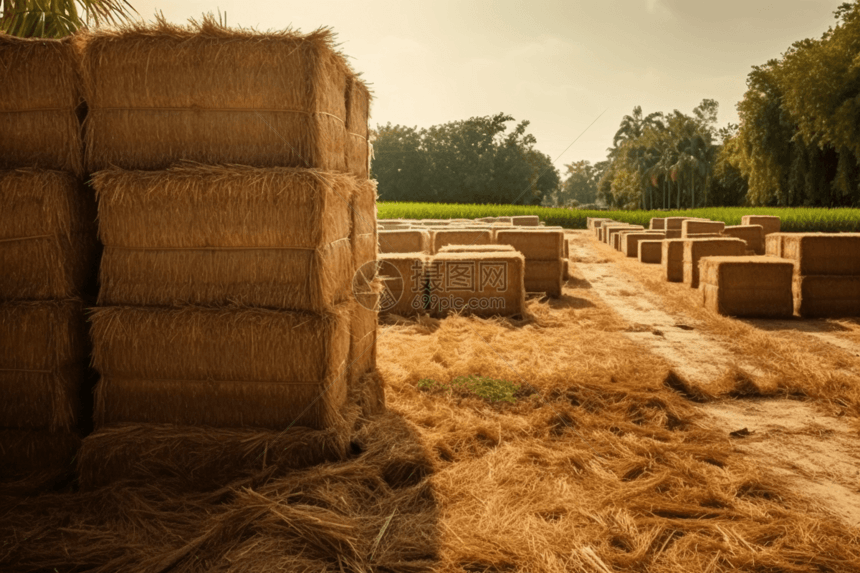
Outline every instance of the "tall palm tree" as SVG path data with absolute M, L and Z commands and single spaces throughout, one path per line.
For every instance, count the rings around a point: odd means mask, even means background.
M 613 145 L 616 149 L 620 142 L 628 141 L 637 139 L 642 136 L 647 127 L 663 127 L 663 116 L 662 112 L 655 112 L 643 117 L 642 106 L 634 106 L 633 115 L 625 115 L 622 119 L 620 126 L 615 135 L 613 141 Z
M 128 21 L 136 12 L 127 0 L 0 0 L 0 32 L 21 37 L 57 38 L 70 35 L 80 28 L 87 25 L 116 24 Z

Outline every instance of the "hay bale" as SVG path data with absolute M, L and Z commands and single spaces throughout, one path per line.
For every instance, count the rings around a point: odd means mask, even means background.
M 384 314 L 395 314 L 405 316 L 410 316 L 426 310 L 425 296 L 427 292 L 426 266 L 429 260 L 429 256 L 421 253 L 386 253 L 379 256 L 379 272 L 383 285 L 383 289 L 380 295 L 380 312 Z
M 586 221 L 588 230 L 594 230 L 596 227 L 598 222 L 611 221 L 611 219 L 605 218 L 599 218 L 587 217 Z
M 379 232 L 379 253 L 410 253 L 421 252 L 429 254 L 431 247 L 431 232 L 424 230 L 388 230 Z
M 802 318 L 835 318 L 860 316 L 860 276 L 830 275 L 821 275 L 811 276 L 795 275 L 794 280 L 794 299 L 795 309 Z
M 744 215 L 741 220 L 741 225 L 758 225 L 762 226 L 764 235 L 766 236 L 771 234 L 780 232 L 780 217 L 776 216 L 750 215 Z
M 379 293 L 357 293 L 355 302 L 352 306 L 350 324 L 349 382 L 351 386 L 355 385 L 361 377 L 368 372 L 375 370 L 376 366 L 377 346 L 377 317 L 379 309 Z
M 666 230 L 666 218 L 650 218 L 649 228 L 653 230 Z
M 564 244 L 563 242 L 564 249 L 563 256 L 565 259 L 569 259 L 570 255 L 570 246 L 569 242 L 565 236 Z
M 782 257 L 796 262 L 798 274 L 803 276 L 810 275 L 860 275 L 860 233 L 794 233 L 782 235 Z
M 667 229 L 663 232 L 665 233 L 665 238 L 670 239 L 678 239 L 682 238 L 681 235 L 682 233 L 680 229 Z
M 445 316 L 451 313 L 460 313 L 481 316 L 501 316 L 522 315 L 525 311 L 525 296 L 524 279 L 527 264 L 522 254 L 513 252 L 455 253 L 449 252 L 434 255 L 426 265 L 429 300 L 427 307 L 437 316 Z
M 431 235 L 432 253 L 438 253 L 441 247 L 452 244 L 465 245 L 493 244 L 493 233 L 491 230 L 469 229 L 452 229 L 448 230 L 434 230 Z
M 504 252 L 515 252 L 516 250 L 513 246 L 493 244 L 494 245 L 446 245 L 439 250 L 439 253 L 481 253 Z
M 794 311 L 792 291 L 793 264 L 789 261 L 759 257 L 733 257 L 712 256 L 703 258 L 699 262 L 702 300 L 705 307 L 722 315 L 740 317 L 790 318 Z
M 627 232 L 621 234 L 621 252 L 625 254 L 628 257 L 638 257 L 639 251 L 638 245 L 640 241 L 647 240 L 655 240 L 665 238 L 665 234 L 660 232 Z
M 687 236 L 682 238 L 690 239 L 713 238 L 720 238 L 725 236 L 721 233 L 692 233 L 685 235 Z
M 0 34 L 0 116 L 2 123 L 2 136 L 0 140 L 0 169 L 12 169 L 26 167 L 66 171 L 80 177 L 84 175 L 80 126 L 76 111 L 81 101 L 81 85 L 76 69 L 75 55 L 69 38 L 61 40 L 39 39 L 26 39 Z
M 728 226 L 723 229 L 722 235 L 741 239 L 746 242 L 748 251 L 752 251 L 757 255 L 765 255 L 764 231 L 762 225 L 740 225 L 738 226 Z
M 354 76 L 343 56 L 336 51 L 331 32 L 324 28 L 305 35 L 289 31 L 264 33 L 223 27 L 209 15 L 199 23 L 193 22 L 185 27 L 173 25 L 160 18 L 153 24 L 131 24 L 119 29 L 91 29 L 78 33 L 82 81 L 89 112 L 85 126 L 86 164 L 91 172 L 114 166 L 130 169 L 163 169 L 183 159 L 210 164 L 237 164 L 261 167 L 286 166 L 342 171 L 347 170 L 346 90 Z
M 697 234 L 709 234 L 713 233 L 718 234 L 722 233 L 725 227 L 725 223 L 720 221 L 710 221 L 689 219 L 681 222 L 682 238 L 690 238 L 690 235 Z
M 538 216 L 534 215 L 523 215 L 521 216 L 515 216 L 511 217 L 511 221 L 512 225 L 517 226 L 540 226 L 540 220 Z
M 261 425 L 283 429 L 294 423 L 321 430 L 333 423 L 346 398 L 347 361 L 350 347 L 349 306 L 344 303 L 330 312 L 318 314 L 242 308 L 210 309 L 188 307 L 180 308 L 103 307 L 92 310 L 93 364 L 103 377 L 96 389 L 96 424 L 151 421 L 160 423 L 205 424 L 214 426 Z
M 683 282 L 692 288 L 698 288 L 700 275 L 699 262 L 703 257 L 712 256 L 719 256 L 736 257 L 745 255 L 746 245 L 743 240 L 731 238 L 707 238 L 703 239 L 684 239 L 683 270 Z
M 613 236 L 622 231 L 640 231 L 644 230 L 644 227 L 639 225 L 630 225 L 621 223 L 623 224 L 612 224 L 608 226 L 602 226 L 601 228 L 604 241 L 611 246 L 613 243 Z
M 648 264 L 660 264 L 662 260 L 663 242 L 662 240 L 655 240 L 647 239 L 638 241 L 638 259 L 641 263 Z
M 570 272 L 570 264 L 569 260 L 565 259 L 563 262 L 563 280 L 568 281 L 572 276 Z
M 70 475 L 74 469 L 74 460 L 81 443 L 80 437 L 76 433 L 66 432 L 51 432 L 40 430 L 27 430 L 0 428 L 0 481 L 0 495 L 6 490 L 2 482 L 25 481 L 35 481 L 33 489 L 43 488 Z
M 661 264 L 663 268 L 663 276 L 667 282 L 683 282 L 684 278 L 684 239 L 668 239 L 662 241 Z
M 350 235 L 352 247 L 354 265 L 353 266 L 356 271 L 368 263 L 376 260 L 378 252 L 378 234 L 376 222 L 376 207 L 377 191 L 376 182 L 372 180 L 365 180 L 358 185 L 353 195 L 350 209 L 351 217 L 351 228 Z M 365 271 L 374 268 L 374 265 L 368 265 L 364 267 Z M 373 279 L 371 275 L 368 279 Z
M 0 171 L 0 274 L 0 298 L 37 300 L 74 298 L 94 291 L 98 252 L 98 243 L 96 237 L 96 206 L 92 194 L 69 173 L 37 169 Z
M 563 231 L 555 230 L 507 230 L 499 229 L 494 232 L 494 243 L 502 245 L 509 245 L 524 255 L 526 260 L 554 260 L 563 258 L 565 239 Z
M 682 230 L 682 226 L 683 222 L 688 220 L 701 221 L 710 221 L 706 219 L 692 217 L 665 217 L 665 230 Z
M 765 236 L 765 253 L 767 256 L 782 257 L 782 244 L 783 238 L 789 234 L 787 233 L 773 233 Z
M 105 246 L 100 275 L 99 305 L 159 305 L 186 304 L 216 305 L 238 300 L 245 304 L 274 308 L 323 310 L 349 298 L 355 260 L 350 235 L 355 213 L 353 200 L 362 192 L 368 205 L 375 195 L 371 183 L 359 184 L 353 176 L 300 169 L 185 164 L 161 171 L 142 172 L 113 169 L 97 173 L 92 177 L 99 201 L 99 233 Z M 362 230 L 373 229 L 373 219 L 365 215 Z
M 66 431 L 75 427 L 80 417 L 80 397 L 86 376 L 86 367 L 89 354 L 89 346 L 82 302 L 76 301 L 41 301 L 37 302 L 0 302 L 0 414 L 1 426 L 16 428 L 47 429 L 54 431 Z
M 525 271 L 525 288 L 526 292 L 535 293 L 544 293 L 551 297 L 558 297 L 562 295 L 563 277 L 563 260 L 561 259 L 547 261 L 531 260 L 526 260 Z
M 363 180 L 369 178 L 370 162 L 370 146 L 368 140 L 368 124 L 370 113 L 371 94 L 366 85 L 356 76 L 352 76 L 347 79 L 345 99 L 346 116 L 345 121 L 347 134 L 346 147 L 346 168 L 348 172 Z

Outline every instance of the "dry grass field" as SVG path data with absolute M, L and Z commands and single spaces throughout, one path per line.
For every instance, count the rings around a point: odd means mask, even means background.
M 407 572 L 420 571 L 521 572 L 714 571 L 860 571 L 860 320 L 770 321 L 736 320 L 713 315 L 700 305 L 697 290 L 660 280 L 659 266 L 640 265 L 581 231 L 569 232 L 572 276 L 559 299 L 530 298 L 525 319 L 446 318 L 386 319 L 379 325 L 378 370 L 386 386 L 388 413 L 365 419 L 352 441 L 351 459 L 280 474 L 262 458 L 258 475 L 213 491 L 188 492 L 169 482 L 125 482 L 103 490 L 2 500 L 0 516 L 0 568 L 4 571 L 255 571 Z

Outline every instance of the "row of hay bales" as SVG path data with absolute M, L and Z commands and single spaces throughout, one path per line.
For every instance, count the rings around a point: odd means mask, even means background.
M 402 315 L 429 313 L 435 316 L 445 316 L 453 312 L 483 316 L 524 314 L 525 292 L 542 293 L 552 297 L 561 296 L 562 285 L 569 272 L 568 247 L 563 228 L 542 226 L 537 217 L 524 216 L 476 220 L 440 220 L 383 222 L 384 229 L 379 231 L 380 273 L 383 277 L 388 304 L 384 306 L 386 312 Z
M 796 314 L 802 318 L 860 316 L 860 234 L 781 233 L 779 217 L 749 215 L 742 218 L 742 225 L 726 227 L 723 222 L 692 218 L 676 217 L 651 219 L 650 229 L 603 219 L 591 219 L 588 224 L 598 237 L 643 263 L 662 264 L 664 279 L 670 282 L 682 282 L 701 291 L 703 305 L 721 314 L 744 317 L 789 317 Z
M 88 172 L 98 200 L 98 235 L 104 245 L 96 307 L 89 311 L 92 362 L 100 376 L 95 388 L 94 433 L 83 440 L 77 463 L 82 487 L 95 487 L 126 477 L 195 475 L 204 465 L 224 475 L 248 470 L 230 464 L 254 458 L 254 472 L 266 465 L 268 447 L 278 447 L 277 464 L 294 466 L 344 455 L 360 403 L 368 410 L 382 407 L 381 389 L 375 376 L 376 320 L 373 286 L 365 283 L 358 297 L 352 293 L 355 271 L 376 259 L 376 184 L 368 179 L 370 92 L 335 48 L 329 31 L 268 33 L 226 29 L 208 18 L 183 28 L 160 21 L 113 31 L 87 31 L 65 41 L 2 40 L 0 59 L 13 62 L 14 80 L 5 86 L 0 155 L 20 144 L 40 169 L 63 167 L 76 177 Z M 89 244 L 58 223 L 75 248 L 45 254 L 45 277 L 79 268 L 69 253 L 94 242 L 94 214 L 88 214 Z M 58 349 L 5 344 L 26 330 L 4 318 L 4 358 L 38 353 L 43 361 Z M 44 283 L 37 274 L 23 278 L 36 257 L 20 257 L 4 268 L 20 282 Z M 53 71 L 38 50 L 62 51 Z M 54 402 L 66 387 L 58 380 L 45 388 Z M 87 109 L 82 131 L 75 113 L 82 100 Z M 79 326 L 89 301 L 75 301 Z M 31 448 L 29 457 L 49 459 L 52 453 Z M 212 445 L 212 428 L 219 428 L 219 442 Z M 69 81 L 45 81 L 54 72 Z M 64 144 L 78 154 L 53 151 Z M 86 365 L 88 351 L 74 356 Z M 3 205 L 12 194 L 3 186 Z M 70 343 L 55 335 L 57 345 Z

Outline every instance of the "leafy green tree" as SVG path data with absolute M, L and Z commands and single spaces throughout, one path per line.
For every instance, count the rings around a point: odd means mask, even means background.
M 25 37 L 59 38 L 70 35 L 83 26 L 88 25 L 118 24 L 128 20 L 136 10 L 125 0 L 0 0 L 0 31 L 16 36 Z
M 599 168 L 586 160 L 581 160 L 565 166 L 567 177 L 560 187 L 559 200 L 557 204 L 565 206 L 573 206 L 587 204 L 593 204 L 597 202 L 597 189 L 600 173 Z

